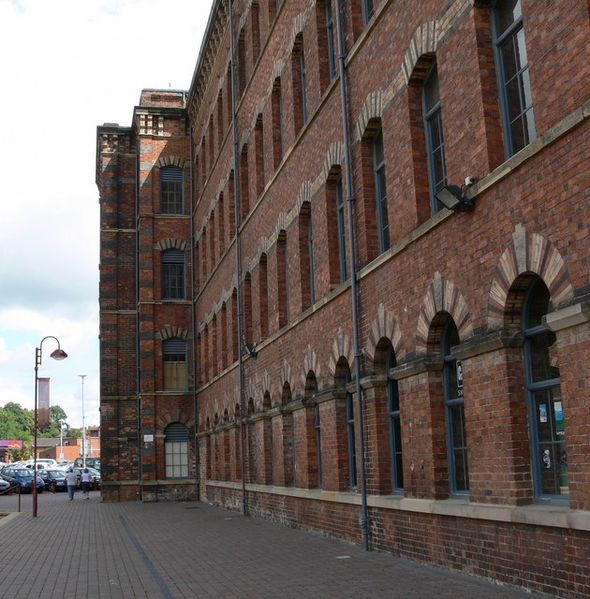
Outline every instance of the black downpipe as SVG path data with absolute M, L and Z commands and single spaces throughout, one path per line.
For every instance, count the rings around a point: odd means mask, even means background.
M 194 422 L 193 428 L 194 432 L 193 438 L 195 461 L 195 489 L 197 501 L 200 499 L 200 454 L 198 438 L 198 424 L 199 420 L 197 396 L 197 363 L 196 340 L 197 335 L 196 324 L 195 269 L 195 265 L 194 204 L 195 200 L 194 193 L 193 132 L 192 125 L 189 124 L 189 149 L 190 171 L 189 177 L 190 185 L 189 198 L 190 196 L 190 230 L 191 258 L 190 277 L 191 281 L 190 286 L 191 301 L 192 361 L 192 390 Z
M 135 242 L 135 258 L 136 262 L 135 266 L 136 320 L 136 418 L 138 465 L 138 484 L 139 500 L 143 501 L 143 490 L 142 486 L 143 476 L 142 444 L 141 441 L 141 391 L 140 387 L 141 377 L 140 344 L 140 296 L 139 267 L 140 258 L 139 249 L 139 229 L 140 225 L 139 214 L 139 154 L 141 146 L 138 135 L 136 152 L 135 187 L 135 217 L 136 221 Z
M 351 304 L 353 331 L 353 340 L 355 356 L 355 389 L 359 419 L 360 459 L 361 529 L 364 549 L 369 550 L 369 531 L 366 480 L 365 445 L 365 438 L 362 391 L 361 382 L 361 362 L 362 356 L 360 339 L 358 293 L 356 247 L 355 199 L 353 191 L 353 184 L 350 139 L 349 120 L 349 108 L 347 95 L 346 74 L 346 53 L 343 26 L 344 15 L 341 0 L 336 0 L 338 52 L 342 125 L 345 153 L 345 173 L 348 214 L 348 229 L 351 281 Z
M 241 254 L 240 231 L 241 222 L 240 199 L 240 180 L 238 150 L 238 128 L 236 110 L 236 77 L 235 42 L 233 23 L 233 9 L 234 1 L 230 0 L 228 17 L 230 37 L 231 74 L 232 130 L 234 183 L 235 244 L 236 250 L 236 274 L 238 357 L 239 381 L 240 429 L 241 461 L 242 495 L 242 510 L 244 515 L 248 515 L 248 500 L 246 488 L 246 472 L 245 463 L 247 451 L 246 442 L 245 419 L 246 415 L 244 389 L 243 333 L 243 318 L 241 288 Z

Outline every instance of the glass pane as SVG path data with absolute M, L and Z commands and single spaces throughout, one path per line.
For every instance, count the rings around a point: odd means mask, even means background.
M 424 94 L 425 104 L 427 112 L 435 106 L 439 101 L 439 90 L 437 70 L 435 65 L 430 73 L 424 85 Z
M 527 310 L 525 324 L 526 329 L 542 325 L 543 321 L 542 320 L 549 310 L 549 292 L 547 288 L 543 283 L 535 282 L 527 300 Z
M 465 447 L 464 411 L 464 408 L 463 405 L 452 406 L 450 410 L 450 415 L 452 419 L 452 443 L 454 449 Z
M 557 378 L 560 376 L 555 345 L 556 337 L 552 331 L 545 331 L 529 339 L 531 378 L 532 382 L 542 381 Z
M 521 101 L 521 97 L 520 80 L 518 76 L 508 81 L 505 87 L 508 116 L 511 123 L 521 116 L 523 109 Z
M 454 452 L 455 472 L 455 490 L 460 492 L 469 491 L 469 485 L 467 465 L 467 456 L 465 450 L 457 450 Z
M 400 453 L 396 454 L 396 469 L 395 476 L 396 474 L 395 488 L 402 489 L 404 485 L 403 472 L 402 454 Z
M 510 130 L 512 146 L 512 153 L 515 153 L 527 145 L 527 137 L 524 130 L 524 120 L 521 118 L 517 118 L 510 126 Z
M 527 57 L 526 48 L 524 29 L 520 28 L 514 36 L 514 47 L 517 64 L 519 69 L 526 68 L 528 61 Z
M 522 17 L 520 0 L 500 0 L 496 5 L 494 10 L 496 25 L 496 31 L 498 38 L 513 23 Z

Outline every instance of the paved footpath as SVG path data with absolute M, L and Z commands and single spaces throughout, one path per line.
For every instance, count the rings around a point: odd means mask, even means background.
M 101 503 L 99 492 L 92 492 L 90 500 L 83 500 L 79 492 L 71 503 L 65 494 L 42 493 L 39 497 L 38 518 L 32 518 L 31 496 L 22 496 L 22 513 L 0 518 L 0 598 L 151 598 L 266 598 L 295 599 L 392 598 L 415 599 L 445 598 L 510 599 L 539 597 L 522 591 L 442 569 L 419 564 L 378 552 L 366 552 L 359 547 L 327 539 L 319 535 L 240 515 L 202 503 Z M 0 496 L 0 513 L 15 511 L 18 505 L 16 496 Z

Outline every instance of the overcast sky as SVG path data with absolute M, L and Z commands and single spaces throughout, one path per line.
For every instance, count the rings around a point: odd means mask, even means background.
M 213 0 L 0 0 L 0 266 L 0 406 L 12 400 L 33 409 L 35 349 L 46 335 L 56 336 L 69 357 L 60 363 L 48 357 L 57 346 L 52 338 L 42 343 L 43 361 L 38 375 L 51 378 L 51 404 L 59 404 L 67 412 L 69 425 L 78 427 L 82 425 L 81 380 L 76 374 L 85 373 L 84 400 L 86 426 L 99 424 L 98 290 L 99 236 L 99 212 L 95 173 L 96 126 L 111 121 L 128 127 L 142 88 L 188 89 Z

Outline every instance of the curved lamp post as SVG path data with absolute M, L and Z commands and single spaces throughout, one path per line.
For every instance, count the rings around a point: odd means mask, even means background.
M 46 336 L 41 341 L 38 348 L 35 348 L 35 366 L 34 370 L 35 374 L 34 405 L 34 459 L 32 488 L 33 510 L 33 517 L 37 517 L 38 508 L 37 495 L 37 439 L 38 417 L 38 369 L 42 362 L 42 347 L 45 340 L 50 338 L 56 340 L 58 347 L 50 355 L 51 358 L 59 361 L 67 358 L 67 353 L 61 349 L 59 340 L 53 336 Z

